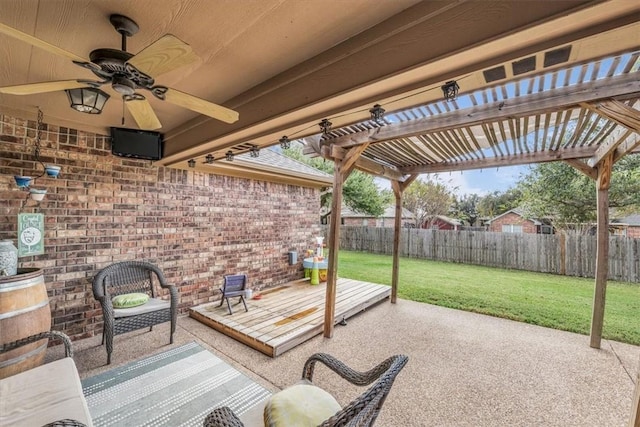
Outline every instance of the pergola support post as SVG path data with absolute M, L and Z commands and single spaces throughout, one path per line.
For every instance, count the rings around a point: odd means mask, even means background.
M 328 246 L 329 250 L 324 321 L 324 337 L 331 338 L 333 335 L 335 319 L 335 308 L 337 285 L 338 258 L 340 238 L 341 209 L 343 197 L 342 191 L 344 183 L 352 171 L 357 160 L 360 155 L 367 147 L 368 143 L 353 148 L 347 151 L 342 159 L 333 158 L 334 164 L 334 175 L 330 226 L 329 227 Z
M 337 278 L 338 254 L 339 247 L 342 195 L 343 182 L 344 180 L 341 167 L 342 161 L 334 159 L 334 176 L 331 213 L 330 220 L 328 242 L 329 253 L 326 290 L 326 294 L 324 324 L 324 337 L 329 338 L 333 337 L 334 327 Z
M 640 427 L 640 362 L 639 364 L 637 374 L 635 390 L 634 397 L 632 402 L 631 415 L 629 422 L 628 427 Z
M 390 301 L 391 303 L 395 304 L 397 299 L 397 293 L 399 274 L 399 260 L 400 238 L 402 227 L 402 196 L 405 189 L 416 179 L 418 175 L 412 175 L 403 182 L 395 181 L 391 182 L 395 198 L 394 238 L 393 243 L 393 255 L 392 278 L 392 287 Z
M 613 154 L 609 154 L 598 163 L 597 167 L 598 177 L 596 182 L 597 190 L 597 246 L 595 276 L 595 284 L 591 325 L 590 336 L 590 346 L 594 348 L 600 348 L 601 344 L 604 314 L 606 289 L 608 273 L 609 232 L 608 228 L 609 222 L 609 192 L 613 162 Z

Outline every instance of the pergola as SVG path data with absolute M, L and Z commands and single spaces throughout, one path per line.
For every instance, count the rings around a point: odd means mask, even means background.
M 371 120 L 338 129 L 309 138 L 306 151 L 315 153 L 334 162 L 335 170 L 333 189 L 332 218 L 339 218 L 342 201 L 342 184 L 355 168 L 391 180 L 396 202 L 393 273 L 391 303 L 395 302 L 398 283 L 398 255 L 403 191 L 421 174 L 558 161 L 565 162 L 595 181 L 598 202 L 596 278 L 591 330 L 591 346 L 599 349 L 601 341 L 608 267 L 608 192 L 613 164 L 625 155 L 640 150 L 640 82 L 637 71 L 640 64 L 640 51 L 634 51 L 497 85 L 472 92 L 451 101 L 443 100 L 396 112 L 385 120 Z M 325 318 L 325 336 L 332 337 L 337 258 L 339 238 L 339 221 L 332 221 L 329 236 L 330 248 L 327 304 Z
M 626 154 L 640 152 L 640 50 L 633 51 L 487 87 L 464 95 L 457 100 L 433 102 L 394 112 L 386 121 L 374 118 L 307 138 L 306 153 L 318 155 L 334 162 L 333 194 L 329 232 L 329 254 L 327 292 L 325 308 L 324 337 L 331 338 L 334 332 L 336 288 L 343 184 L 353 170 L 358 169 L 390 180 L 395 197 L 395 211 L 391 303 L 396 303 L 398 285 L 402 198 L 404 190 L 421 174 L 558 161 L 565 162 L 594 181 L 597 194 L 597 247 L 595 283 L 590 334 L 590 346 L 599 349 L 601 345 L 608 271 L 609 233 L 609 194 L 612 166 Z M 640 422 L 640 379 L 638 377 L 630 426 L 638 426 Z

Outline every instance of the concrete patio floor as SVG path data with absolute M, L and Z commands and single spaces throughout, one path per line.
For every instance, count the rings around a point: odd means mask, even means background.
M 376 425 L 383 426 L 536 426 L 625 427 L 628 420 L 640 354 L 640 347 L 604 340 L 600 350 L 589 348 L 589 337 L 472 313 L 399 299 L 396 305 L 384 302 L 350 319 L 348 326 L 337 326 L 332 340 L 317 336 L 275 359 L 266 356 L 187 317 L 179 317 L 174 346 L 195 340 L 271 390 L 276 391 L 299 380 L 306 357 L 316 352 L 330 353 L 359 370 L 369 369 L 389 355 L 403 353 L 409 355 L 409 362 L 397 378 Z M 84 378 L 142 357 L 168 349 L 168 323 L 154 328 L 153 332 L 141 331 L 115 337 L 112 366 L 106 366 L 106 352 L 100 344 L 101 336 L 74 342 L 75 358 L 80 374 Z M 316 383 L 334 394 L 341 403 L 346 403 L 363 390 L 347 384 L 323 368 L 316 371 Z

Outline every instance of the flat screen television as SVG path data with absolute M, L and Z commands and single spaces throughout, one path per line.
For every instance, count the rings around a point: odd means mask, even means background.
M 163 145 L 162 133 L 157 132 L 134 129 L 111 127 L 111 132 L 112 154 L 123 157 L 135 158 L 153 160 L 158 160 L 162 159 Z

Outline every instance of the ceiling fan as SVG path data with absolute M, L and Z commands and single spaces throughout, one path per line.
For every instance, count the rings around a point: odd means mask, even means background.
M 0 87 L 0 93 L 16 95 L 26 95 L 91 87 L 98 88 L 103 85 L 110 84 L 112 89 L 122 96 L 127 108 L 140 128 L 148 130 L 158 129 L 162 126 L 147 99 L 137 91 L 143 88 L 159 99 L 228 123 L 236 122 L 239 116 L 237 112 L 175 89 L 155 84 L 154 76 L 165 73 L 198 60 L 198 58 L 189 45 L 172 35 L 165 35 L 135 55 L 126 51 L 126 39 L 139 31 L 138 25 L 131 19 L 122 15 L 114 14 L 109 17 L 111 23 L 117 32 L 121 34 L 122 42 L 121 50 L 106 48 L 94 49 L 89 56 L 89 61 L 54 45 L 1 23 L 0 33 L 4 34 L 55 54 L 69 58 L 76 64 L 93 72 L 100 80 L 77 79 L 45 82 L 13 86 Z

